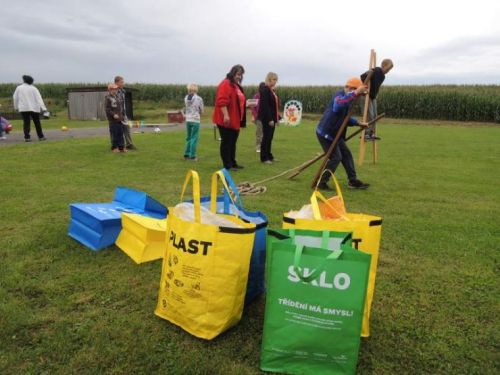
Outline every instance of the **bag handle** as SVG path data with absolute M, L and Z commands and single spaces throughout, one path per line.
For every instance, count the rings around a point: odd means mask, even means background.
M 321 247 L 325 249 L 328 247 L 328 242 L 330 238 L 330 231 L 326 230 L 322 230 L 324 231 L 321 231 L 322 235 L 321 242 Z M 295 228 L 291 228 L 287 231 L 289 231 L 290 238 L 295 242 L 295 238 L 296 234 Z
M 201 222 L 201 213 L 200 190 L 200 182 L 198 173 L 190 168 L 187 173 L 185 179 L 182 190 L 181 195 L 180 201 L 183 202 L 183 198 L 188 184 L 191 179 L 192 181 L 192 190 L 193 200 L 195 219 L 196 224 Z
M 210 210 L 214 213 L 216 213 L 217 197 L 217 184 L 219 178 L 222 184 L 223 184 L 225 193 L 229 192 L 229 187 L 228 187 L 226 178 L 222 170 L 220 170 L 213 173 L 211 179 L 211 183 L 210 206 Z M 224 211 L 225 214 L 229 214 L 229 199 L 235 205 L 236 205 L 231 195 L 227 193 L 227 205 L 226 202 L 226 194 L 225 194 Z
M 294 261 L 294 270 L 298 277 L 303 281 L 308 283 L 316 279 L 325 268 L 328 261 L 333 260 L 337 260 L 342 255 L 343 251 L 339 249 L 332 251 L 330 255 L 325 258 L 320 266 L 315 269 L 308 275 L 304 275 L 304 271 L 299 265 L 301 261 L 302 256 L 304 247 L 304 245 L 297 245 L 295 250 Z
M 345 216 L 334 207 L 328 201 L 318 189 L 319 182 L 321 178 L 317 182 L 316 187 L 311 196 L 310 200 L 314 219 L 318 220 L 322 220 L 321 214 L 319 208 L 318 199 L 319 199 L 330 208 L 334 211 L 344 220 L 349 221 L 350 219 Z M 344 200 L 338 182 L 333 173 L 329 169 L 324 169 L 322 176 L 326 172 L 330 173 L 333 180 L 336 188 L 336 192 L 341 201 L 343 206 L 345 206 Z
M 330 174 L 335 186 L 337 195 L 339 196 L 343 203 L 344 201 L 343 196 L 339 185 L 337 180 L 334 174 L 331 170 L 327 169 L 325 169 L 321 175 L 316 185 L 315 190 L 318 190 L 318 186 L 321 180 L 321 177 L 326 173 L 330 173 Z
M 243 204 L 236 184 L 232 178 L 228 170 L 224 168 L 220 170 L 223 172 L 221 173 L 223 173 L 227 183 L 231 190 L 229 191 L 225 189 L 224 192 L 224 208 L 229 210 L 229 202 L 231 198 L 231 193 L 233 194 L 234 200 L 239 208 L 243 208 Z

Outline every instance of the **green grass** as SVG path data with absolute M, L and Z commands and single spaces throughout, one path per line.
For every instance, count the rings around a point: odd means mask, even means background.
M 202 130 L 198 163 L 181 161 L 185 133 L 133 134 L 140 151 L 117 155 L 109 153 L 108 137 L 13 145 L 0 148 L 2 164 L 0 208 L 1 230 L 0 243 L 0 373 L 85 373 L 258 374 L 264 305 L 264 298 L 251 305 L 237 326 L 210 342 L 199 340 L 154 315 L 161 267 L 160 261 L 137 266 L 115 246 L 97 253 L 88 250 L 67 236 L 70 202 L 110 202 L 117 184 L 146 191 L 169 206 L 178 202 L 182 182 L 187 169 L 194 168 L 200 171 L 203 193 L 209 193 L 209 175 L 219 167 L 218 142 L 214 141 L 211 129 Z M 366 191 L 347 191 L 345 173 L 340 167 L 338 175 L 349 211 L 381 215 L 384 220 L 375 298 L 372 310 L 371 338 L 362 340 L 358 372 L 362 374 L 435 374 L 496 374 L 500 370 L 498 354 L 499 270 L 500 155 L 498 150 L 499 128 L 494 126 L 436 126 L 423 122 L 387 123 L 380 124 L 379 164 L 368 162 L 358 169 L 359 178 L 373 185 Z M 246 168 L 233 174 L 237 182 L 256 181 L 275 175 L 312 157 L 319 151 L 312 121 L 295 128 L 277 128 L 273 150 L 280 163 L 261 165 L 255 152 L 253 124 L 241 132 L 236 159 Z M 263 211 L 269 216 L 271 227 L 280 227 L 282 213 L 306 204 L 311 192 L 309 185 L 318 164 L 291 182 L 282 178 L 265 183 L 268 189 L 264 195 L 244 197 L 245 208 Z M 350 144 L 357 158 L 357 140 Z

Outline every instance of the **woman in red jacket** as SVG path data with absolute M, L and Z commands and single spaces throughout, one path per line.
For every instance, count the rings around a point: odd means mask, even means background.
M 216 92 L 214 113 L 212 119 L 217 126 L 221 137 L 220 150 L 220 154 L 224 168 L 235 171 L 244 167 L 237 163 L 235 158 L 236 150 L 236 144 L 239 134 L 240 128 L 246 126 L 246 116 L 245 97 L 241 82 L 243 78 L 244 70 L 243 65 L 234 65 L 224 79 L 219 85 Z

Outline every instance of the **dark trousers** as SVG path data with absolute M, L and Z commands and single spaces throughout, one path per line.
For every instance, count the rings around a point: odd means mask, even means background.
M 333 174 L 341 161 L 346 173 L 349 181 L 356 180 L 356 174 L 354 162 L 352 155 L 344 139 L 340 138 L 337 143 L 326 165 L 325 169 L 329 169 Z M 327 152 L 333 141 L 326 139 L 318 134 L 317 135 L 318 140 L 325 153 Z M 321 178 L 320 182 L 325 183 L 330 179 L 330 174 L 324 173 Z
M 221 139 L 220 148 L 220 154 L 221 158 L 224 168 L 228 169 L 234 167 L 238 165 L 235 159 L 236 149 L 236 145 L 239 134 L 239 131 L 234 129 L 228 128 L 218 125 L 217 125 Z
M 40 114 L 35 112 L 28 111 L 26 112 L 20 112 L 22 116 L 23 120 L 23 124 L 24 136 L 25 139 L 30 139 L 30 132 L 31 128 L 30 123 L 30 119 L 34 119 L 33 120 L 39 140 L 40 139 L 45 137 L 44 136 L 40 120 Z
M 122 125 L 123 129 L 123 134 L 125 141 L 125 145 L 126 147 L 130 147 L 133 146 L 132 138 L 131 137 L 130 128 L 128 124 L 124 124 Z
M 109 129 L 111 137 L 112 149 L 114 149 L 118 148 L 119 150 L 123 150 L 124 148 L 124 142 L 123 127 L 122 123 L 119 121 L 117 122 L 109 122 Z
M 271 151 L 272 142 L 275 130 L 275 126 L 269 126 L 269 124 L 262 123 L 262 127 L 263 135 L 261 143 L 261 147 L 260 158 L 262 162 L 269 161 L 273 161 L 274 157 Z

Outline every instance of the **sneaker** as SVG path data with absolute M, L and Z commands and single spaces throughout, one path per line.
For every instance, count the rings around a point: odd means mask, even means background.
M 25 138 L 25 142 L 31 142 L 31 139 L 29 138 Z
M 39 137 L 39 141 L 44 141 L 48 140 L 44 137 L 40 138 Z
M 132 144 L 125 147 L 127 148 L 125 149 L 130 150 L 137 150 L 137 147 L 134 145 Z
M 189 157 L 188 160 L 194 161 L 198 161 L 198 158 L 196 157 Z
M 328 185 L 328 184 L 324 182 L 320 182 L 317 187 L 320 190 L 329 191 L 333 191 L 333 189 L 329 186 Z
M 367 189 L 370 185 L 359 180 L 356 179 L 354 180 L 349 181 L 348 186 L 349 188 L 356 189 Z
M 377 136 L 373 135 L 365 135 L 365 139 L 364 137 L 365 142 L 368 141 L 382 140 L 381 139 L 381 138 Z
M 129 151 L 125 148 L 118 151 L 121 153 L 126 153 Z
M 269 160 L 265 160 L 267 161 L 263 161 L 262 163 L 267 164 L 273 164 L 273 161 Z
M 117 148 L 115 148 L 111 150 L 113 151 L 111 152 L 115 153 L 119 153 L 121 151 Z
M 260 148 L 256 148 L 256 152 L 259 153 L 261 152 L 261 149 Z
M 0 138 L 1 140 L 5 140 L 8 138 L 5 136 L 1 136 Z

